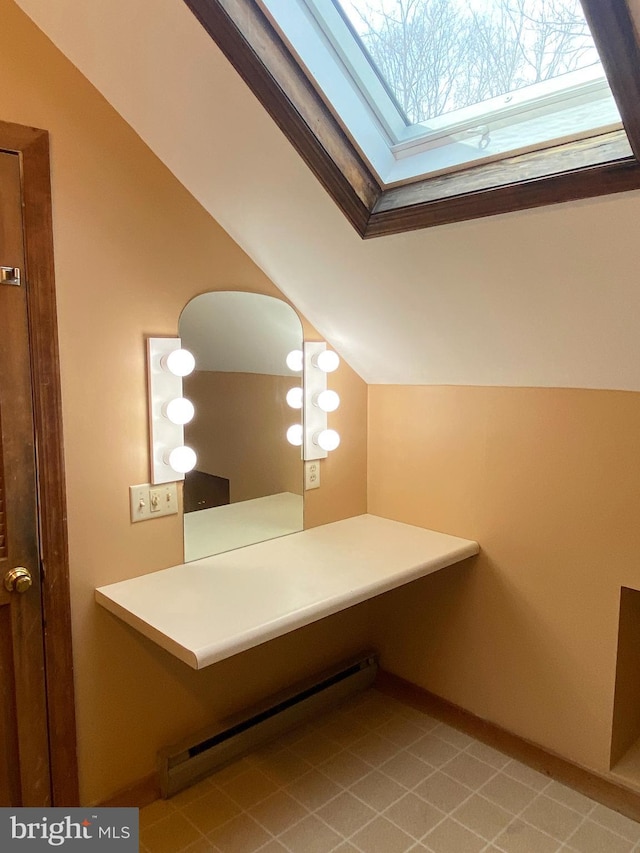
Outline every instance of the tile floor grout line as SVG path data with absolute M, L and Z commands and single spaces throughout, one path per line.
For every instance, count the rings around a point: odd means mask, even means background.
M 632 845 L 633 845 L 629 853 L 633 853 L 640 849 L 640 841 L 635 842 L 616 831 L 590 818 L 591 814 L 599 803 L 595 802 L 589 813 L 585 815 L 580 823 L 565 841 L 562 846 L 561 850 L 568 850 L 572 853 L 579 853 L 578 849 L 569 846 L 571 839 L 584 824 L 589 821 L 620 839 Z
M 288 847 L 282 839 L 281 836 L 285 833 L 292 829 L 293 829 L 309 817 L 311 816 L 315 816 L 315 811 L 309 810 L 300 800 L 294 800 L 305 809 L 307 813 L 299 819 L 294 821 L 286 826 L 281 832 L 273 837 L 282 844 Z M 266 826 L 265 824 L 261 823 L 259 818 L 251 815 L 255 821 L 269 832 L 272 832 Z M 327 802 L 330 802 L 337 798 L 341 794 L 338 794 Z M 336 830 L 324 821 L 323 822 L 331 829 Z M 291 794 L 287 794 L 294 799 L 295 799 Z M 319 820 L 323 819 L 319 816 L 317 816 Z M 281 790 L 285 790 L 284 788 Z
M 580 815 L 582 819 L 578 825 L 562 843 L 564 845 L 568 844 L 573 836 L 577 831 L 585 822 L 589 821 L 602 829 L 603 829 L 620 839 L 629 843 L 635 846 L 640 846 L 640 842 L 635 842 L 613 829 L 600 822 L 596 819 L 592 817 L 592 815 L 598 805 L 603 805 L 597 801 L 592 801 L 592 805 L 588 812 L 584 814 L 571 806 L 556 799 L 547 794 L 546 791 L 549 785 L 539 792 L 539 796 L 543 794 L 549 799 L 558 804 L 563 806 Z M 521 818 L 526 824 L 548 835 L 545 831 L 540 829 L 523 818 Z M 556 780 L 551 780 L 550 784 L 552 784 Z M 586 797 L 586 799 L 591 799 L 585 795 L 581 795 Z M 605 805 L 604 808 L 608 808 Z M 619 814 L 621 813 L 615 812 Z
M 219 853 L 225 853 L 183 810 L 210 794 L 221 794 L 230 799 L 240 813 L 209 831 L 213 833 L 240 817 L 248 818 L 264 832 L 266 840 L 251 850 L 258 853 L 275 842 L 291 853 L 302 853 L 284 842 L 283 836 L 312 815 L 337 836 L 329 845 L 333 851 L 346 842 L 362 853 L 368 853 L 353 839 L 380 817 L 407 838 L 407 850 L 430 849 L 428 835 L 448 819 L 477 838 L 481 845 L 481 853 L 488 853 L 492 847 L 504 850 L 497 839 L 516 821 L 554 842 L 555 853 L 571 850 L 571 839 L 589 822 L 630 845 L 633 853 L 640 853 L 640 838 L 635 840 L 600 822 L 594 815 L 598 802 L 585 797 L 591 804 L 586 812 L 571 805 L 550 793 L 555 780 L 547 777 L 542 788 L 535 786 L 531 780 L 525 781 L 515 773 L 517 766 L 528 767 L 515 759 L 427 714 L 417 717 L 418 712 L 406 706 L 393 700 L 386 702 L 385 697 L 374 690 L 328 713 L 321 724 L 307 724 L 296 739 L 291 740 L 291 733 L 283 735 L 283 744 L 272 753 L 285 759 L 284 768 L 270 775 L 251 754 L 239 760 L 246 762 L 236 775 L 229 778 L 230 783 L 252 768 L 268 781 L 269 793 L 248 806 L 243 805 L 210 777 L 210 785 L 180 807 L 171 804 L 168 810 L 145 827 L 149 829 L 163 820 L 181 816 L 200 836 L 174 853 L 182 853 L 203 840 Z M 563 841 L 524 818 L 523 813 L 542 798 L 579 816 L 579 821 Z M 509 821 L 489 840 L 453 814 L 475 797 L 480 797 L 507 815 Z M 387 813 L 409 794 L 442 815 L 424 835 L 418 837 Z M 372 811 L 363 824 L 348 834 L 330 823 L 319 812 L 345 793 Z M 284 794 L 303 810 L 304 814 L 277 832 L 273 831 L 254 814 L 253 809 L 278 792 Z M 516 813 L 482 793 L 488 784 L 500 775 L 508 783 L 519 784 L 529 792 L 530 800 Z M 447 811 L 416 790 L 435 774 L 441 774 L 467 795 Z M 329 798 L 311 807 L 287 788 L 312 772 L 318 774 L 336 789 Z M 491 774 L 478 785 L 472 787 L 467 779 L 463 781 L 448 773 L 446 768 L 463 754 L 491 770 Z M 395 778 L 382 768 L 396 758 L 400 761 L 403 755 L 422 763 L 427 774 L 413 784 Z M 360 782 L 375 774 L 383 792 L 385 784 L 392 783 L 392 799 L 381 807 L 373 805 L 353 790 Z M 427 735 L 454 750 L 454 754 L 437 767 L 411 750 Z M 319 750 L 320 760 L 308 760 L 302 747 L 297 752 L 296 745 L 315 734 L 323 738 L 331 754 Z M 321 767 L 340 758 L 353 759 L 362 775 L 353 778 L 348 763 L 344 764 L 345 774 L 341 774 L 338 762 L 331 777 Z M 286 776 L 287 759 L 292 756 L 307 766 L 293 777 Z M 393 751 L 384 760 L 367 758 L 365 739 L 373 735 L 372 754 Z M 473 753 L 484 747 L 497 753 L 493 763 Z M 504 756 L 505 764 L 496 767 L 497 756 Z M 469 773 L 476 769 L 473 762 L 468 762 Z M 376 799 L 376 787 L 369 796 Z M 343 780 L 347 777 L 353 779 L 347 783 Z
M 531 823 L 523 817 L 525 811 L 535 802 L 544 795 L 549 799 L 554 799 L 549 797 L 545 793 L 555 780 L 549 779 L 548 783 L 541 789 L 535 792 L 535 795 L 530 802 L 521 809 L 515 816 L 511 822 L 492 839 L 491 843 L 499 849 L 505 850 L 505 848 L 500 846 L 497 842 L 499 837 L 513 822 L 513 820 L 519 820 L 527 826 L 544 835 L 556 842 L 558 846 L 555 853 L 559 853 L 566 842 L 554 836 Z M 566 807 L 583 818 L 578 825 L 580 825 L 586 817 L 576 810 L 566 805 Z M 556 800 L 552 800 L 560 805 L 565 805 Z M 527 786 L 530 790 L 534 790 L 531 786 Z M 595 804 L 590 811 L 595 808 Z M 513 781 L 520 781 L 515 779 Z
M 456 811 L 463 805 L 468 802 L 474 796 L 479 796 L 479 788 L 477 787 L 471 790 L 469 795 L 464 800 L 459 803 L 451 810 L 447 814 L 444 819 L 440 821 L 426 833 L 423 839 L 427 837 L 432 831 L 444 822 L 448 817 L 459 825 L 464 827 L 466 830 L 470 831 L 483 841 L 485 841 L 485 849 L 492 841 L 488 841 L 481 836 L 469 827 L 463 824 L 455 818 L 454 813 Z M 463 785 L 463 787 L 468 788 L 469 786 L 464 783 L 461 783 L 459 780 L 444 771 L 443 772 L 442 767 L 438 770 L 444 773 L 447 777 L 458 783 Z M 483 785 L 487 784 L 498 775 L 500 771 L 493 768 L 495 772 L 481 784 Z M 445 762 L 444 767 L 451 762 Z M 460 753 L 465 750 L 461 750 Z M 451 761 L 453 761 L 452 757 Z
M 640 849 L 640 838 L 638 841 L 634 841 L 628 838 L 621 833 L 609 827 L 595 819 L 591 818 L 592 821 L 598 826 L 610 832 L 620 838 L 632 844 Z M 589 815 L 596 809 L 598 805 L 604 805 L 594 800 L 594 806 Z M 627 817 L 613 809 L 608 809 L 623 817 Z M 610 807 L 602 806 L 606 809 Z
M 629 853 L 633 853 L 633 851 L 636 847 L 640 847 L 640 842 L 635 842 L 610 827 L 608 827 L 591 817 L 591 815 L 599 803 L 595 802 L 590 812 L 584 815 L 584 821 L 580 825 L 588 820 L 597 826 L 616 836 L 616 837 L 633 845 L 632 849 Z M 569 843 L 571 837 L 577 832 L 578 826 L 565 843 Z M 615 812 L 619 814 L 621 813 Z
M 350 836 L 346 836 L 325 820 L 318 812 L 326 806 L 338 799 L 342 795 L 345 793 L 352 793 L 349 788 L 334 780 L 321 771 L 321 765 L 314 765 L 309 772 L 315 771 L 321 774 L 328 781 L 338 786 L 341 790 L 324 802 L 313 809 L 311 809 L 300 799 L 283 785 L 282 789 L 286 793 L 307 811 L 307 814 L 303 815 L 300 819 L 289 824 L 283 832 L 278 834 L 275 838 L 281 843 L 288 847 L 285 842 L 280 838 L 282 834 L 297 826 L 310 816 L 314 816 L 323 823 L 331 830 L 338 833 L 341 837 L 339 844 L 341 844 L 348 840 Z M 354 785 L 356 784 L 376 769 L 373 765 L 369 765 L 370 769 L 366 775 L 350 784 Z M 375 809 L 364 801 L 359 798 L 355 794 L 351 794 L 358 799 L 365 805 L 375 811 Z M 358 829 L 351 834 L 356 834 L 357 832 L 371 821 L 369 821 Z M 377 812 L 372 820 L 373 820 L 381 813 Z M 253 818 L 256 820 L 259 822 L 259 818 Z M 344 752 L 348 750 L 346 749 L 340 752 Z M 308 774 L 306 772 L 303 776 Z M 323 764 L 327 762 L 322 762 Z
M 183 813 L 183 817 L 191 823 L 203 836 L 207 842 L 219 850 L 218 846 L 210 839 L 210 835 L 242 816 L 246 816 L 259 823 L 250 813 L 248 808 L 244 806 L 236 800 L 229 794 L 217 783 L 213 781 L 213 775 L 204 778 L 212 782 L 209 793 L 215 794 L 216 793 L 221 794 L 229 799 L 240 809 L 239 813 L 224 821 L 217 826 L 213 827 L 208 833 L 204 833 L 187 815 Z M 274 840 L 279 840 L 266 826 L 259 824 L 271 837 L 264 842 L 260 847 L 255 849 L 255 853 Z M 252 806 L 256 805 L 281 790 L 282 790 L 282 785 L 276 787 L 266 796 L 256 801 Z M 188 803 L 183 807 L 178 808 L 178 811 L 182 813 L 182 809 L 187 807 L 205 796 L 205 794 Z M 231 779 L 236 779 L 243 775 L 246 771 L 245 769 Z M 188 846 L 179 853 L 184 853 L 184 850 L 188 849 Z
M 383 813 L 385 811 L 404 797 L 409 793 L 413 793 L 414 789 L 410 788 L 403 783 L 396 780 L 383 771 L 382 772 L 381 767 L 376 768 L 370 764 L 371 769 L 365 776 L 355 781 L 348 787 L 340 786 L 344 789 L 339 792 L 333 797 L 321 805 L 316 808 L 312 813 L 321 820 L 331 829 L 335 831 L 335 827 L 331 827 L 331 825 L 322 818 L 317 812 L 333 801 L 344 792 L 348 792 L 358 799 L 370 808 L 372 808 L 368 803 L 360 798 L 350 790 L 352 786 L 356 784 L 372 772 L 374 772 L 376 769 L 386 778 L 399 784 L 405 789 L 401 796 L 397 799 L 387 805 L 383 811 L 373 809 L 375 813 L 371 819 L 367 821 L 361 826 L 352 833 L 348 835 L 342 835 L 343 841 L 347 841 L 355 845 L 355 842 L 352 840 L 354 836 L 364 829 L 369 825 L 375 821 L 378 817 L 382 817 L 398 829 L 403 832 L 407 835 L 412 839 L 414 843 L 420 843 L 420 839 L 416 837 L 400 826 L 387 816 Z M 408 750 L 400 745 L 393 744 L 397 746 L 397 750 L 394 756 L 387 761 L 391 761 L 393 757 L 397 756 L 401 752 L 408 752 Z M 423 762 L 427 767 L 431 768 L 431 773 L 425 778 L 429 778 L 435 772 L 437 772 L 437 768 L 434 768 L 433 765 L 429 765 L 427 762 Z M 444 817 L 436 824 L 431 829 L 440 824 L 448 815 L 444 813 Z M 321 772 L 321 765 L 317 765 L 315 769 Z M 422 782 L 417 782 L 414 788 L 418 786 Z M 469 797 L 473 795 L 473 791 L 470 791 Z M 293 824 L 287 829 L 291 828 L 298 824 Z M 419 797 L 416 793 L 416 797 L 417 796 L 425 802 L 424 798 Z M 300 818 L 302 819 L 296 823 L 300 823 L 304 818 Z M 458 755 L 462 750 L 457 750 Z M 452 756 L 452 760 L 457 756 Z M 416 741 L 420 739 L 422 738 L 417 738 Z M 441 808 L 437 810 L 442 811 Z M 347 751 L 346 749 L 342 751 Z M 334 781 L 333 779 L 329 781 Z M 334 784 L 339 784 L 338 782 Z M 300 803 L 303 805 L 305 803 Z M 417 756 L 413 756 L 417 758 Z M 417 759 L 422 760 L 423 759 Z
M 562 840 L 556 838 L 549 833 L 530 823 L 523 817 L 525 811 L 535 802 L 540 798 L 551 782 L 545 786 L 545 787 L 537 792 L 530 802 L 521 809 L 514 818 L 514 820 L 519 820 L 526 825 L 543 834 L 550 838 L 558 844 L 555 853 L 558 853 L 563 842 Z M 492 843 L 500 849 L 500 845 L 496 843 L 498 838 L 501 833 L 499 833 L 493 841 Z M 514 822 L 511 821 L 503 832 Z
M 180 814 L 203 838 L 208 841 L 206 837 L 192 821 L 186 815 L 181 813 L 182 812 L 178 809 L 175 811 Z M 192 841 L 180 848 L 180 850 L 175 853 L 181 853 L 185 850 L 190 846 L 196 842 Z M 151 826 L 155 825 L 161 821 L 157 821 L 151 824 Z M 196 839 L 197 842 L 201 839 Z
M 450 818 L 456 822 L 459 826 L 463 826 L 466 830 L 471 832 L 481 840 L 486 841 L 483 837 L 469 827 L 463 824 L 453 816 L 453 811 L 454 811 L 466 802 L 473 796 L 477 794 L 479 789 L 469 789 L 469 794 L 462 802 L 457 804 L 451 811 L 445 813 L 434 804 L 429 802 L 415 792 L 415 788 L 432 775 L 438 771 L 442 772 L 442 768 L 446 766 L 470 747 L 473 743 L 468 744 L 462 748 L 456 747 L 455 745 L 443 740 L 434 734 L 434 737 L 450 746 L 456 750 L 456 754 L 446 761 L 439 767 L 434 767 L 426 762 L 424 762 L 427 766 L 432 768 L 432 772 L 424 779 L 419 782 L 417 782 L 413 788 L 408 788 L 405 784 L 400 782 L 382 771 L 378 768 L 379 771 L 388 779 L 398 782 L 406 790 L 398 799 L 387 805 L 383 811 L 376 811 L 375 815 L 368 821 L 349 835 L 341 834 L 343 839 L 340 843 L 344 841 L 355 844 L 352 840 L 354 836 L 371 824 L 379 817 L 383 817 L 387 821 L 412 839 L 414 843 L 421 843 L 423 838 L 425 838 L 428 834 L 436 828 L 448 818 Z M 412 793 L 424 802 L 428 804 L 442 812 L 443 816 L 434 826 L 429 829 L 428 833 L 418 838 L 398 824 L 391 818 L 384 813 L 392 806 L 408 794 L 406 793 Z M 337 784 L 344 789 L 339 792 L 333 797 L 318 807 L 312 812 L 309 814 L 313 814 L 324 823 L 327 827 L 333 831 L 338 831 L 333 827 L 319 815 L 316 813 L 321 809 L 340 796 L 343 792 L 349 792 L 358 799 L 357 794 L 353 794 L 350 790 L 350 788 L 345 788 L 338 783 L 330 779 L 335 784 Z M 486 784 L 499 774 L 500 770 L 474 756 L 470 756 L 494 771 L 492 775 L 485 780 L 482 784 Z M 413 755 L 421 761 L 423 760 L 408 751 L 408 748 L 395 744 L 393 745 L 397 747 L 396 756 L 401 752 L 406 752 L 411 755 Z M 293 828 L 304 820 L 309 815 L 305 815 L 300 820 L 295 822 L 288 826 L 286 831 Z M 469 788 L 469 786 L 461 782 L 448 774 L 446 776 L 466 788 Z M 316 765 L 314 769 L 322 772 L 320 768 L 326 762 L 322 762 L 320 765 Z M 343 752 L 348 751 L 348 748 L 341 750 L 336 754 L 340 754 Z M 371 769 L 369 773 L 375 770 L 376 768 L 370 765 Z M 279 834 L 276 839 L 283 843 Z M 264 824 L 259 824 L 268 831 L 269 831 Z M 361 780 L 357 780 L 351 784 L 354 785 Z M 360 800 L 363 803 L 368 806 L 367 802 Z M 419 736 L 414 743 L 421 739 Z M 302 805 L 305 806 L 301 801 L 297 801 Z M 259 823 L 259 819 L 253 818 L 255 820 Z M 433 733 L 434 730 L 426 733 Z M 270 842 L 265 842 L 264 846 Z M 492 843 L 489 840 L 487 844 Z M 325 774 L 322 774 L 328 779 Z M 392 760 L 390 757 L 389 761 Z M 328 761 L 332 759 L 327 759 Z
M 502 772 L 503 768 L 496 768 L 488 764 L 475 756 L 471 756 L 482 763 L 494 770 L 494 773 L 482 783 L 481 787 L 473 789 L 469 789 L 470 793 L 464 800 L 459 803 L 450 811 L 446 813 L 443 812 L 443 818 L 435 824 L 429 831 L 430 832 L 442 823 L 449 817 L 459 825 L 471 832 L 483 841 L 485 842 L 485 846 L 487 845 L 494 844 L 499 836 L 503 832 L 505 828 L 501 829 L 493 838 L 488 841 L 476 832 L 456 818 L 454 816 L 453 812 L 475 795 L 482 796 L 481 789 Z M 355 845 L 355 842 L 350 841 L 351 838 L 375 820 L 379 816 L 383 817 L 387 820 L 394 826 L 409 836 L 416 843 L 422 843 L 422 840 L 426 837 L 428 833 L 418 838 L 395 822 L 395 821 L 388 816 L 384 814 L 391 806 L 407 795 L 407 793 L 412 793 L 419 798 L 433 807 L 438 808 L 432 803 L 425 799 L 415 792 L 415 788 L 419 786 L 423 782 L 417 782 L 413 789 L 407 789 L 406 786 L 400 783 L 405 788 L 405 792 L 396 800 L 386 806 L 385 807 L 384 811 L 376 811 L 376 814 L 368 821 L 349 835 L 340 834 L 342 838 L 340 844 L 348 840 Z M 271 843 L 274 839 L 284 844 L 280 837 L 282 833 L 275 834 L 266 826 L 260 822 L 260 820 L 251 813 L 251 808 L 263 801 L 277 792 L 284 791 L 290 796 L 292 795 L 285 791 L 285 786 L 281 785 L 277 786 L 274 791 L 273 791 L 265 797 L 258 800 L 248 808 L 244 807 L 226 792 L 214 783 L 214 787 L 216 787 L 224 794 L 232 799 L 241 810 L 240 815 L 234 816 L 236 818 L 243 814 L 245 814 L 261 826 L 271 837 L 266 841 L 260 847 L 256 849 L 255 853 L 259 853 L 259 850 L 266 846 L 267 844 Z M 333 782 L 343 789 L 336 794 L 336 795 L 328 800 L 320 806 L 317 807 L 314 811 L 310 811 L 302 801 L 298 801 L 303 807 L 307 809 L 308 814 L 303 816 L 300 820 L 293 823 L 286 827 L 286 828 L 283 832 L 293 828 L 311 814 L 314 814 L 320 820 L 330 829 L 335 832 L 336 828 L 332 826 L 319 815 L 315 813 L 323 808 L 342 794 L 348 792 L 358 799 L 370 808 L 369 804 L 362 800 L 348 788 L 346 788 L 339 783 Z M 561 844 L 563 844 L 563 842 L 531 824 L 522 817 L 523 812 L 536 800 L 543 794 L 552 783 L 551 779 L 543 789 L 537 790 L 528 785 L 527 786 L 530 790 L 535 791 L 536 795 L 523 809 L 514 816 L 507 826 L 511 824 L 515 818 L 519 818 L 527 825 L 541 832 Z M 457 756 L 466 750 L 466 749 L 473 744 L 469 744 L 465 748 L 458 750 L 457 755 L 452 757 L 439 768 L 433 768 L 431 773 L 423 781 L 438 772 L 449 763 L 454 760 Z M 205 840 L 209 842 L 209 837 L 201 831 L 197 825 L 193 823 L 193 821 L 187 817 L 184 813 L 183 815 L 205 839 Z M 468 786 L 456 779 L 448 774 L 445 774 L 451 779 L 466 788 L 468 788 Z M 373 766 L 370 772 L 360 779 L 352 783 L 352 786 L 356 784 L 376 769 Z M 216 829 L 220 828 L 235 818 L 231 818 L 227 821 L 226 821 L 218 827 Z M 582 820 L 579 825 L 581 825 L 586 819 L 588 815 L 582 815 Z M 551 797 L 552 800 L 560 805 L 567 805 L 560 802 Z M 569 806 L 565 806 L 578 814 L 581 814 Z M 408 751 L 400 747 L 397 752 Z M 588 814 L 595 809 L 595 802 L 594 804 Z M 190 845 L 187 845 L 183 850 L 187 850 Z M 391 779 L 393 779 L 386 774 L 382 774 Z M 622 838 L 624 838 L 617 833 L 613 833 Z M 201 795 L 206 797 L 206 792 Z M 199 796 L 194 802 L 200 798 Z M 577 831 L 578 827 L 573 831 Z M 442 811 L 442 808 L 437 810 Z M 239 776 L 242 776 L 240 772 Z M 513 778 L 512 776 L 507 778 Z M 177 810 L 181 812 L 181 809 Z M 505 811 L 509 811 L 507 808 Z M 328 780 L 334 782 L 333 780 Z M 192 844 L 196 842 L 191 842 Z M 325 776 L 328 779 L 330 778 Z M 572 836 L 573 832 L 570 837 Z
M 569 835 L 564 841 L 559 849 L 559 853 L 563 850 L 576 850 L 568 846 L 572 837 L 577 833 L 581 826 L 583 826 L 587 821 L 589 815 L 584 815 L 583 818 L 576 827 Z
M 478 790 L 477 788 L 470 791 L 469 795 L 463 800 L 459 803 L 445 815 L 445 819 L 450 818 L 460 825 L 462 825 L 454 816 L 454 812 L 467 802 L 474 796 L 478 795 Z M 448 777 L 446 778 L 452 779 L 459 784 L 463 784 L 463 787 L 468 788 L 468 785 L 461 783 L 456 779 L 448 774 L 444 774 Z M 493 776 L 489 777 L 484 784 L 488 783 L 492 779 L 497 775 L 499 771 L 496 771 Z M 441 820 L 428 832 L 430 832 L 445 821 Z M 465 826 L 465 829 L 472 831 L 470 827 Z M 422 837 L 425 838 L 429 833 Z M 477 835 L 479 833 L 473 833 Z M 490 843 L 489 841 L 485 843 Z M 419 796 L 421 795 L 416 795 Z M 420 798 L 423 799 L 425 798 Z M 427 802 L 429 801 L 424 801 Z M 486 839 L 481 839 L 484 840 Z
M 394 826 L 399 829 L 411 838 L 414 843 L 420 843 L 435 829 L 443 823 L 449 818 L 455 821 L 458 825 L 463 826 L 453 815 L 453 810 L 446 813 L 432 803 L 430 803 L 418 794 L 415 794 L 415 788 L 436 772 L 451 761 L 452 761 L 463 751 L 459 749 L 456 755 L 455 755 L 439 768 L 434 768 L 433 772 L 426 777 L 421 782 L 417 782 L 413 789 L 409 789 L 409 793 L 412 793 L 424 802 L 427 803 L 439 811 L 443 813 L 443 817 L 434 824 L 425 834 L 418 838 L 402 827 L 384 813 L 394 804 L 390 804 L 381 812 L 377 812 L 375 816 L 361 827 L 349 836 L 347 836 L 346 840 L 355 844 L 352 839 L 359 832 L 367 826 L 374 822 L 377 817 L 382 817 L 389 821 Z M 478 791 L 470 790 L 469 794 L 462 803 L 456 805 L 455 809 L 456 809 L 465 802 L 466 802 Z M 464 826 L 464 828 L 471 832 L 483 841 L 486 840 L 480 836 L 469 827 Z M 490 781 L 499 771 L 495 771 L 493 775 L 486 780 L 486 782 Z M 453 776 L 447 776 L 457 782 L 459 782 Z M 402 799 L 407 794 L 405 793 L 398 799 Z M 465 788 L 469 786 L 464 785 Z

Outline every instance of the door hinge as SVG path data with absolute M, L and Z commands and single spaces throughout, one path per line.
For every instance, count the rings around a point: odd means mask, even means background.
M 0 266 L 0 284 L 20 286 L 21 282 L 21 274 L 19 268 L 6 266 Z

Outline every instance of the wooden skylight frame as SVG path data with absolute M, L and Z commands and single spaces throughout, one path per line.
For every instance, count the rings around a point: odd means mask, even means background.
M 540 151 L 512 156 L 495 163 L 477 165 L 446 175 L 419 179 L 399 187 L 384 188 L 265 14 L 253 0 L 184 0 L 361 236 L 367 238 L 640 188 L 640 3 L 636 0 L 580 0 L 626 131 L 607 132 L 584 140 L 554 145 Z M 634 156 L 627 155 L 630 144 Z

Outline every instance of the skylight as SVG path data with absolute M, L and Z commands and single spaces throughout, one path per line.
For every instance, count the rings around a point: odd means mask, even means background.
M 640 5 L 637 0 L 183 0 L 256 96 L 362 238 L 370 238 L 554 204 L 640 189 Z M 429 42 L 438 32 L 448 51 L 440 52 Z M 381 50 L 381 39 L 394 49 Z
M 579 0 L 260 0 L 268 13 L 384 186 L 395 186 L 422 176 L 435 176 L 516 153 L 543 149 L 553 144 L 591 137 L 621 127 L 621 121 L 581 7 Z
M 528 86 L 557 78 L 582 68 L 597 66 L 596 76 L 604 80 L 604 73 L 591 35 L 578 0 L 472 0 L 466 3 L 438 0 L 333 0 L 352 26 L 362 50 L 389 89 L 410 124 L 416 124 L 511 93 Z

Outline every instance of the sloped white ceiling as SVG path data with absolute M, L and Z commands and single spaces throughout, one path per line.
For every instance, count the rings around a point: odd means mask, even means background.
M 74 0 L 16 0 L 22 8 L 114 106 L 165 164 L 368 383 L 380 383 L 590 387 L 640 390 L 639 192 L 630 193 L 362 241 L 181 0 L 109 0 L 109 4 Z

